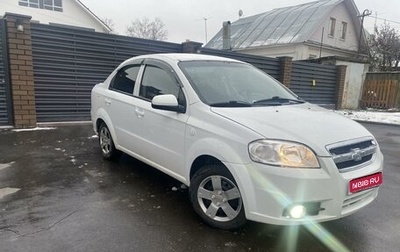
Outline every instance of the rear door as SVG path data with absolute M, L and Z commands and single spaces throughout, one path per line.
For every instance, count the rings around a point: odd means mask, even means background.
M 105 91 L 104 102 L 104 107 L 108 114 L 115 132 L 116 139 L 114 139 L 119 148 L 132 151 L 137 148 L 136 142 L 135 140 L 137 136 L 133 135 L 136 131 L 135 129 L 138 119 L 135 113 L 135 101 L 139 99 L 133 96 L 133 92 L 141 68 L 141 64 L 130 64 L 120 69 L 113 78 L 110 83 L 109 90 Z

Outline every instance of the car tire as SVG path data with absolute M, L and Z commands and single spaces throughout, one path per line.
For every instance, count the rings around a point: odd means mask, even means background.
M 110 132 L 108 128 L 105 123 L 102 123 L 99 128 L 99 142 L 103 158 L 107 160 L 112 160 L 116 159 L 120 156 L 121 152 L 116 149 Z
M 189 193 L 192 205 L 197 214 L 210 226 L 226 230 L 234 230 L 243 226 L 246 222 L 245 213 L 243 203 L 239 189 L 231 173 L 222 165 L 206 165 L 194 174 L 189 189 Z

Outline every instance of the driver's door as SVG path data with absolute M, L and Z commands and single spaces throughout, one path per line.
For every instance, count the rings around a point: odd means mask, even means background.
M 141 98 L 136 103 L 135 113 L 137 118 L 137 128 L 140 132 L 140 155 L 153 163 L 153 165 L 169 174 L 183 177 L 185 128 L 188 117 L 187 113 L 180 113 L 156 109 L 152 108 L 151 101 L 154 96 L 164 94 L 172 94 L 177 98 L 180 105 L 186 106 L 185 98 L 180 83 L 170 67 L 164 63 L 156 62 L 145 62 L 145 66 L 142 79 L 138 91 L 138 98 Z

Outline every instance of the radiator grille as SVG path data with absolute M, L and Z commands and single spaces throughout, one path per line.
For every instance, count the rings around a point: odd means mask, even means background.
M 343 143 L 331 145 L 328 148 L 337 167 L 341 171 L 346 171 L 350 169 L 356 168 L 371 161 L 373 159 L 377 149 L 377 145 L 374 139 L 363 139 L 361 140 L 355 140 Z

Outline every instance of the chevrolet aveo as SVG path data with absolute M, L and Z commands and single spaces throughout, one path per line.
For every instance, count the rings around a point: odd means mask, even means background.
M 378 188 L 382 183 L 383 156 L 374 137 L 361 125 L 340 115 L 304 101 L 267 74 L 246 63 L 230 59 L 212 56 L 188 54 L 156 54 L 136 57 L 126 60 L 103 82 L 93 88 L 91 96 L 91 115 L 94 129 L 98 134 L 103 158 L 113 159 L 123 152 L 152 166 L 180 181 L 189 187 L 189 196 L 194 209 L 207 224 L 224 229 L 235 229 L 241 227 L 248 220 L 279 225 L 302 224 L 336 219 L 352 214 L 372 202 L 378 194 Z

